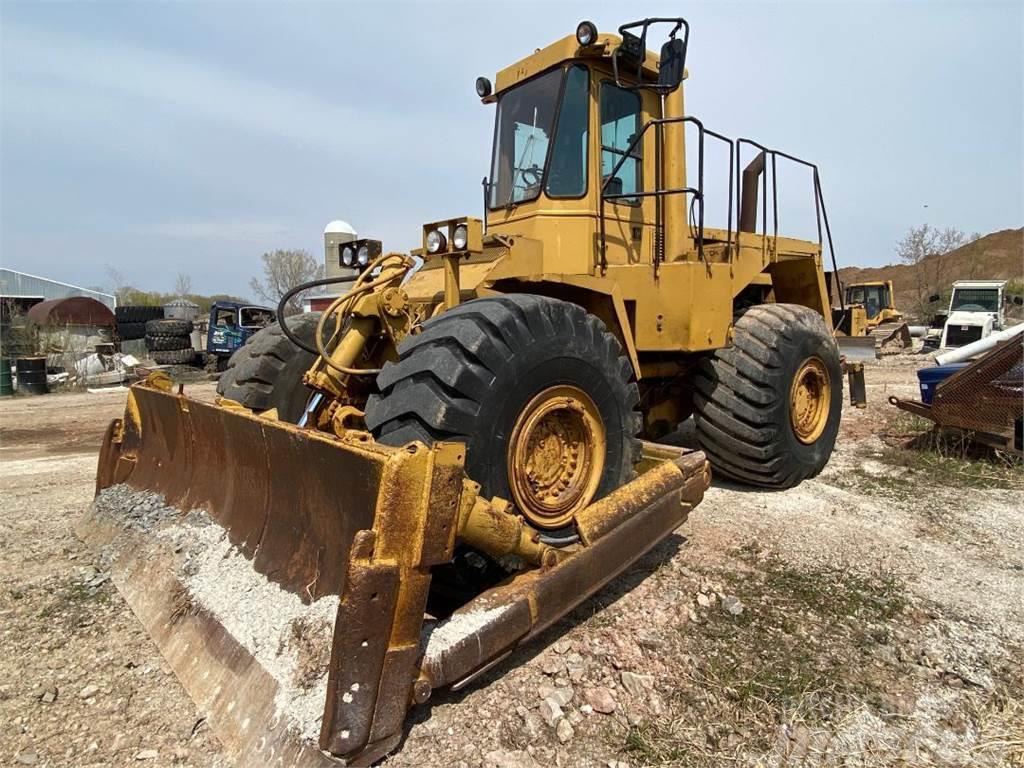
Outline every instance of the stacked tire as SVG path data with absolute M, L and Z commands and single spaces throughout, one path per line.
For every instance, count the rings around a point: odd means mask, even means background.
M 154 319 L 149 321 L 144 324 L 146 346 L 155 362 L 160 365 L 183 365 L 192 363 L 195 355 L 191 340 L 193 325 L 191 321 L 181 320 Z
M 118 336 L 121 341 L 126 341 L 142 339 L 146 336 L 146 323 L 152 321 L 164 318 L 164 309 L 158 306 L 122 305 L 116 307 L 115 314 Z

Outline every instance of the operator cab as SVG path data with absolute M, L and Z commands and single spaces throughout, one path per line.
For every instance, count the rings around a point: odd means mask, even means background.
M 498 89 L 493 95 L 487 78 L 478 78 L 477 91 L 485 103 L 497 102 L 490 180 L 487 184 L 487 207 L 492 211 L 534 201 L 543 195 L 550 200 L 578 199 L 587 195 L 590 158 L 591 107 L 596 93 L 602 185 L 617 193 L 639 192 L 641 148 L 634 148 L 631 156 L 611 178 L 613 167 L 630 150 L 630 142 L 638 136 L 645 113 L 654 118 L 663 117 L 656 98 L 676 90 L 684 79 L 685 39 L 676 37 L 680 29 L 688 30 L 683 19 L 649 19 L 620 27 L 620 35 L 599 35 L 592 22 L 581 22 L 574 37 L 566 37 L 501 71 L 497 76 Z M 664 22 L 674 25 L 660 58 L 645 49 L 648 28 Z M 630 30 L 640 26 L 639 36 Z
M 580 23 L 575 36 L 568 36 L 499 72 L 494 90 L 486 77 L 477 80 L 477 92 L 484 103 L 497 103 L 489 181 L 485 180 L 485 208 L 489 232 L 529 236 L 549 242 L 558 228 L 563 236 L 592 239 L 606 205 L 609 217 L 621 221 L 626 237 L 613 244 L 617 261 L 639 261 L 643 252 L 650 254 L 656 217 L 654 191 L 666 185 L 655 163 L 655 134 L 664 127 L 648 131 L 648 123 L 667 117 L 682 119 L 682 85 L 688 27 L 684 19 L 648 19 L 621 26 L 618 35 L 600 34 L 591 22 Z M 658 24 L 672 24 L 660 56 L 646 50 L 648 30 Z M 676 156 L 679 173 L 672 186 L 684 186 L 682 128 L 676 124 L 671 150 L 666 146 L 666 156 Z
M 864 306 L 867 319 L 873 319 L 879 315 L 882 310 L 891 306 L 891 299 L 887 285 L 883 284 L 869 285 L 857 285 L 848 287 L 846 291 L 846 305 L 859 304 Z

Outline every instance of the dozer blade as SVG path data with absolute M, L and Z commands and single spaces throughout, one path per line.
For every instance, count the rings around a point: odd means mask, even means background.
M 841 354 L 851 361 L 859 361 L 874 360 L 880 357 L 876 344 L 876 340 L 870 336 L 855 336 L 837 335 L 835 338 Z
M 78 534 L 108 559 L 111 577 L 233 759 L 240 765 L 296 766 L 367 765 L 398 745 L 408 708 L 426 702 L 436 687 L 464 684 L 590 596 L 684 522 L 710 482 L 703 453 L 647 444 L 638 478 L 578 513 L 579 543 L 570 551 L 548 548 L 503 501 L 479 499 L 476 485 L 464 476 L 462 445 L 385 447 L 356 431 L 341 438 L 258 417 L 243 409 L 206 404 L 169 391 L 169 382 L 152 379 L 131 389 L 124 418 L 111 423 L 101 449 L 95 501 L 78 525 Z M 425 615 L 433 567 L 450 561 L 459 541 L 495 556 L 515 554 L 525 565 L 502 584 L 473 598 L 447 618 Z
M 898 352 L 912 347 L 912 337 L 910 333 L 909 325 L 905 322 L 890 322 L 878 325 L 871 331 L 870 335 L 879 350 L 883 352 Z

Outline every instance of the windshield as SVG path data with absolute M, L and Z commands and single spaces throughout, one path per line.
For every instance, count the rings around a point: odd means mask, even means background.
M 498 208 L 535 199 L 541 193 L 549 167 L 548 158 L 549 148 L 555 146 L 555 155 L 550 162 L 550 171 L 553 175 L 547 190 L 552 197 L 580 196 L 585 192 L 586 182 L 587 115 L 588 72 L 584 67 L 574 66 L 566 70 L 560 69 L 550 71 L 511 89 L 500 96 L 498 101 L 489 203 L 490 208 Z M 561 115 L 558 119 L 558 140 L 552 142 L 562 85 L 568 71 L 568 78 Z
M 847 304 L 863 304 L 868 319 L 872 319 L 878 315 L 882 309 L 887 309 L 890 305 L 887 286 L 851 286 L 847 291 Z
M 999 308 L 999 300 L 998 289 L 959 288 L 954 290 L 951 305 L 951 311 L 997 312 Z

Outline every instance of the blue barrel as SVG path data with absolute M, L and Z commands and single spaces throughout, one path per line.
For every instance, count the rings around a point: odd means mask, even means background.
M 931 406 L 936 387 L 942 382 L 958 371 L 971 364 L 966 362 L 961 362 L 921 369 L 917 371 L 921 396 L 921 402 Z

